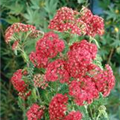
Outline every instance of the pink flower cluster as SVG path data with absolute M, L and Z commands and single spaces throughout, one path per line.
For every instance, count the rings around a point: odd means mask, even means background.
M 33 63 L 34 65 L 40 68 L 42 67 L 46 67 L 48 64 L 50 58 L 54 58 L 57 54 L 63 51 L 65 46 L 63 41 L 59 39 L 58 35 L 56 35 L 56 34 L 52 32 L 50 32 L 46 33 L 43 37 L 44 38 L 42 38 L 37 42 L 36 47 L 36 51 L 31 53 L 30 55 L 30 59 Z
M 96 15 L 93 15 L 90 10 L 84 7 L 82 8 L 81 12 L 78 12 L 67 7 L 64 7 L 60 8 L 57 12 L 57 13 L 54 18 L 50 21 L 49 28 L 55 30 L 62 32 L 67 31 L 73 34 L 84 35 L 95 36 L 97 34 L 102 35 L 104 32 L 104 26 L 103 19 L 100 17 Z
M 19 36 L 23 34 L 24 33 L 28 34 L 27 38 L 28 37 L 30 37 L 35 38 L 43 34 L 41 31 L 37 30 L 36 31 L 36 27 L 32 25 L 28 25 L 21 23 L 14 23 L 13 25 L 9 26 L 5 32 L 5 41 L 6 43 L 10 43 L 12 45 L 12 49 L 15 50 L 18 48 L 19 48 L 20 44 L 19 46 L 20 40 Z
M 43 109 L 37 104 L 33 104 L 27 112 L 27 116 L 28 120 L 40 120 L 42 117 L 44 113 Z
M 101 70 L 101 69 L 97 67 L 93 70 L 94 72 L 90 74 L 93 76 L 92 78 L 95 84 L 97 89 L 98 89 L 98 91 L 102 93 L 104 97 L 108 96 L 110 93 L 110 92 L 113 88 L 115 84 L 115 78 L 113 74 L 113 72 L 110 66 L 108 64 L 105 66 L 105 70 Z
M 56 15 L 55 16 L 53 20 L 51 20 L 49 27 L 51 29 L 56 30 L 61 32 L 68 31 L 69 31 L 74 34 L 75 33 L 79 35 L 80 35 L 86 31 L 85 28 L 86 25 L 85 24 L 82 20 L 78 19 L 76 19 L 76 17 L 78 14 L 78 12 L 71 9 L 72 8 L 63 7 L 58 10 Z
M 104 31 L 104 23 L 103 18 L 100 17 L 96 15 L 93 15 L 91 11 L 85 7 L 83 7 L 82 10 L 81 14 L 80 12 L 81 18 L 81 20 L 86 23 L 86 28 L 87 26 L 86 33 L 87 35 L 91 36 L 95 36 L 96 34 L 103 35 Z
M 56 94 L 52 99 L 49 105 L 49 110 L 50 120 L 61 120 L 65 117 L 65 113 L 67 109 L 66 104 L 68 100 L 68 97 L 65 95 L 60 94 Z
M 93 101 L 93 99 L 97 98 L 99 94 L 99 91 L 97 89 L 95 84 L 89 76 L 85 76 L 85 77 L 78 79 L 72 81 L 69 85 L 69 96 L 70 94 L 73 98 L 74 96 L 74 99 L 75 103 L 81 106 L 82 104 L 83 106 L 85 101 L 86 102 L 89 104 Z
M 91 66 L 92 68 L 91 62 L 92 64 L 92 60 L 96 57 L 97 51 L 97 46 L 94 44 L 89 43 L 85 40 L 80 41 L 82 42 L 75 43 L 70 47 L 70 51 L 67 53 L 68 57 L 67 66 L 66 68 L 68 72 L 69 72 L 71 77 L 77 78 L 82 76 L 85 75 L 88 70 L 88 68 L 89 70 Z
M 58 59 L 54 61 L 49 64 L 48 64 L 45 75 L 47 81 L 52 81 L 53 82 L 57 80 L 60 80 L 61 83 L 68 82 L 69 80 L 69 74 L 65 68 L 66 63 L 65 62 L 65 61 Z
M 70 112 L 67 116 L 66 114 L 67 108 L 66 103 L 67 105 L 68 97 L 66 95 L 58 94 L 56 94 L 52 99 L 49 105 L 49 110 L 50 120 L 81 120 L 82 118 L 82 114 L 78 111 L 74 111 Z
M 42 89 L 47 89 L 45 88 L 49 85 L 48 84 L 45 79 L 44 75 L 39 74 L 35 74 L 37 75 L 34 75 L 33 82 L 34 82 L 34 86 L 37 87 L 41 88 Z
M 73 111 L 69 113 L 63 120 L 81 120 L 82 118 L 82 114 L 78 111 Z
M 37 31 L 35 26 L 31 25 L 27 25 L 22 23 L 14 23 L 14 24 L 7 28 L 7 30 L 5 32 L 5 39 L 6 43 L 9 43 L 10 42 L 12 38 L 15 33 L 24 32 L 26 32 L 31 31 L 32 35 L 34 33 L 39 33 L 39 31 Z
M 24 82 L 26 81 L 22 80 L 23 75 L 22 70 L 23 69 L 20 69 L 16 71 L 13 75 L 11 79 L 11 81 L 15 89 L 19 92 L 19 96 L 20 96 L 24 99 L 26 99 L 29 95 L 30 97 L 31 92 L 32 91 L 28 90 L 27 86 L 29 86 Z
M 22 69 L 20 69 L 16 71 L 13 75 L 11 79 L 11 81 L 15 89 L 19 92 L 25 92 L 27 88 L 27 84 L 22 80 L 22 75 L 23 77 L 22 73 Z

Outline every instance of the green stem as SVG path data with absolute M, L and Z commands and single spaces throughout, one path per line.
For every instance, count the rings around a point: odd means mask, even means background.
M 89 115 L 91 119 L 91 120 L 95 120 L 93 116 L 92 110 L 89 106 L 88 108 Z
M 24 50 L 20 50 L 22 51 L 22 55 L 24 59 L 24 60 L 26 63 L 27 65 L 29 62 L 29 57 L 28 59 L 26 52 L 25 54 Z
M 37 96 L 38 94 L 38 99 L 40 103 L 43 103 L 40 96 L 38 88 L 34 86 L 36 90 Z
M 97 120 L 99 120 L 99 118 L 101 115 L 100 111 L 96 119 Z
M 84 105 L 85 110 L 86 114 L 86 116 L 85 117 L 89 120 L 91 120 L 89 116 L 88 110 L 88 106 L 86 105 Z
M 93 40 L 99 49 L 100 48 L 99 44 L 96 39 L 90 36 L 90 44 Z
M 25 105 L 25 101 L 23 101 L 24 106 L 23 109 L 23 120 L 26 120 L 26 112 L 25 107 L 26 109 Z
M 23 50 L 21 50 L 22 54 L 23 57 L 28 67 L 29 67 L 29 59 L 25 51 Z M 32 79 L 30 79 L 32 83 L 32 84 L 34 87 L 36 92 L 37 96 L 39 102 L 42 103 L 42 102 L 39 92 L 38 88 L 34 86 L 34 82 L 33 83 Z

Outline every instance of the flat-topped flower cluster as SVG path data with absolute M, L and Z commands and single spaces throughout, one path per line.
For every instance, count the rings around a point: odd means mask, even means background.
M 85 7 L 82 8 L 80 12 L 70 9 L 72 8 L 64 7 L 63 7 L 58 10 L 56 15 L 55 16 L 50 22 L 49 28 L 55 30 L 62 32 L 66 31 L 70 31 L 70 33 L 75 34 L 82 35 L 86 35 L 95 36 L 97 34 L 102 35 L 104 32 L 104 26 L 103 19 L 100 17 L 96 15 L 93 15 L 91 11 Z

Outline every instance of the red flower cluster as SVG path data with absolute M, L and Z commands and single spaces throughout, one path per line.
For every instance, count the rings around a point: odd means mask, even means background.
M 64 119 L 65 120 L 81 120 L 82 118 L 82 114 L 78 111 L 73 111 L 69 113 Z
M 40 74 L 36 74 L 35 76 L 34 74 L 33 83 L 34 81 L 34 86 L 37 87 L 41 88 L 42 89 L 47 89 L 45 88 L 49 85 L 46 83 L 45 76 Z
M 65 117 L 65 113 L 67 109 L 66 105 L 65 104 L 67 103 L 68 99 L 69 98 L 65 95 L 60 94 L 56 94 L 52 99 L 49 105 L 49 110 L 50 120 L 61 120 Z
M 86 28 L 87 31 L 86 32 L 87 35 L 91 36 L 95 36 L 96 34 L 103 35 L 104 31 L 104 23 L 103 18 L 100 17 L 96 15 L 93 15 L 91 11 L 85 7 L 83 7 L 82 10 L 81 14 L 80 12 L 81 18 L 81 20 L 86 23 L 87 30 Z
M 27 116 L 28 120 L 38 120 L 42 119 L 42 117 L 44 113 L 43 109 L 42 108 L 41 109 L 39 105 L 35 104 L 33 104 L 27 112 Z
M 11 81 L 15 89 L 19 92 L 25 92 L 27 88 L 27 84 L 22 80 L 22 75 L 23 77 L 22 73 L 22 69 L 20 69 L 16 71 L 13 75 L 11 79 Z
M 115 84 L 115 78 L 113 74 L 113 72 L 110 66 L 108 65 L 105 66 L 106 69 L 104 70 L 99 69 L 101 68 L 96 68 L 92 74 L 90 74 L 94 77 L 92 78 L 95 83 L 96 86 L 99 92 L 103 92 L 102 93 L 104 96 L 105 97 L 109 95 L 111 90 L 112 90 Z
M 23 24 L 24 23 L 14 23 L 14 24 L 7 28 L 7 30 L 5 32 L 5 39 L 6 43 L 9 43 L 11 40 L 14 34 L 17 33 L 22 32 L 26 32 L 31 31 L 31 32 L 34 36 L 34 32 L 35 34 L 40 32 L 38 31 L 37 31 L 35 26 Z
M 53 20 L 51 20 L 49 27 L 51 29 L 56 30 L 62 32 L 66 31 L 70 31 L 70 33 L 81 35 L 83 34 L 83 35 L 87 34 L 85 35 L 95 36 L 97 34 L 102 35 L 104 30 L 104 26 L 103 19 L 100 17 L 96 15 L 93 15 L 90 10 L 84 7 L 83 7 L 81 11 L 83 12 L 78 12 L 74 10 L 70 9 L 72 8 L 63 7 L 59 9 Z
M 99 97 L 99 95 L 100 91 L 103 95 L 105 97 L 109 95 L 111 90 L 113 89 L 115 82 L 115 78 L 112 71 L 111 67 L 108 65 L 106 65 L 106 69 L 105 70 L 101 70 L 99 67 L 94 65 L 94 67 L 90 69 L 92 70 L 87 71 L 87 73 L 91 76 L 87 76 L 87 75 L 83 77 L 77 78 L 77 79 L 72 81 L 69 85 L 69 94 L 74 97 L 75 102 L 79 105 L 83 105 L 85 100 L 89 105 L 92 101 L 94 101 L 92 100 Z
M 36 47 L 36 51 L 31 53 L 30 55 L 30 59 L 33 63 L 34 65 L 40 68 L 42 67 L 46 67 L 48 63 L 49 59 L 50 58 L 54 58 L 58 53 L 63 51 L 65 46 L 63 41 L 58 38 L 58 35 L 54 34 L 56 33 L 50 32 L 48 33 L 46 33 L 43 38 L 40 39 L 37 43 Z
M 66 65 L 65 61 L 58 59 L 54 61 L 49 64 L 46 70 L 45 76 L 47 81 L 53 81 L 53 82 L 57 80 L 60 80 L 61 83 L 68 82 L 69 80 L 69 74 L 65 68 L 65 63 Z
M 56 30 L 61 32 L 68 31 L 69 31 L 74 34 L 75 33 L 79 35 L 80 35 L 86 31 L 85 28 L 86 30 L 86 25 L 82 20 L 78 19 L 76 19 L 76 18 L 78 14 L 78 12 L 71 9 L 72 8 L 63 7 L 58 10 L 56 15 L 55 16 L 53 20 L 51 20 L 49 27 L 51 29 Z
M 93 100 L 93 99 L 98 97 L 99 93 L 99 92 L 96 87 L 94 82 L 92 81 L 91 77 L 87 76 L 83 77 L 85 78 L 82 78 L 75 80 L 72 81 L 69 86 L 69 94 L 74 97 L 74 99 L 76 103 L 77 104 L 81 106 L 82 105 L 84 105 L 85 100 L 89 105 Z
M 28 90 L 27 87 L 28 86 L 24 81 L 23 79 L 22 81 L 23 74 L 22 73 L 22 69 L 20 69 L 16 71 L 13 75 L 11 79 L 11 81 L 14 87 L 19 93 L 20 96 L 24 99 L 26 99 L 31 93 L 32 92 Z
M 93 44 L 89 43 L 85 40 L 80 41 L 82 42 L 74 43 L 70 48 L 70 50 L 67 55 L 68 59 L 66 60 L 62 60 L 58 59 L 48 64 L 47 68 L 46 69 L 45 77 L 47 81 L 53 81 L 53 82 L 59 79 L 61 83 L 68 82 L 70 77 L 78 78 L 85 75 L 88 70 L 89 72 L 89 70 L 94 68 L 94 65 L 91 64 L 93 59 L 96 57 L 97 50 L 97 46 Z
M 85 101 L 90 104 L 94 99 L 99 97 L 99 92 L 102 92 L 104 96 L 108 95 L 113 87 L 114 85 L 114 77 L 112 71 L 108 65 L 107 66 L 106 71 L 101 70 L 98 66 L 95 65 L 91 62 L 95 59 L 97 52 L 97 46 L 91 43 L 89 43 L 85 40 L 80 41 L 82 42 L 74 43 L 71 47 L 70 45 L 70 49 L 67 54 L 67 59 L 65 60 L 58 59 L 48 64 L 47 68 L 46 69 L 45 77 L 47 81 L 53 81 L 60 80 L 61 83 L 67 82 L 69 86 L 69 94 L 73 97 L 74 97 L 75 102 L 79 105 L 84 105 L 84 103 Z M 70 77 L 72 77 L 76 79 L 71 81 L 70 81 Z M 90 76 L 87 75 L 89 74 Z
M 97 52 L 97 46 L 94 44 L 89 43 L 85 40 L 80 41 L 82 42 L 75 43 L 70 47 L 70 51 L 68 53 L 67 69 L 67 70 L 70 74 L 71 77 L 78 78 L 86 74 L 86 73 L 90 68 L 92 61 L 96 56 Z

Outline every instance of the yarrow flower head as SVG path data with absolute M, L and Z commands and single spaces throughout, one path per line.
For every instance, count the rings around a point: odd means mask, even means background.
M 45 77 L 47 81 L 52 81 L 53 82 L 59 80 L 60 80 L 61 83 L 68 82 L 69 80 L 69 74 L 65 68 L 66 62 L 60 59 L 58 59 L 54 61 L 49 64 L 48 65 L 47 69 L 46 70 Z
M 89 8 L 83 7 L 80 14 L 81 18 L 81 19 L 85 24 L 86 22 L 86 26 L 87 30 L 86 28 L 86 34 L 90 36 L 93 36 L 93 38 L 96 34 L 103 35 L 104 31 L 104 23 L 103 18 L 100 17 L 96 15 L 91 14 L 93 13 L 88 9 Z
M 73 34 L 83 35 L 87 35 L 94 36 L 97 34 L 102 35 L 104 32 L 104 26 L 103 19 L 100 17 L 96 15 L 93 15 L 91 11 L 85 7 L 82 8 L 81 12 L 78 12 L 67 7 L 64 7 L 60 8 L 57 12 L 57 13 L 53 19 L 53 20 L 50 21 L 49 28 L 55 30 L 62 32 L 67 31 Z
M 31 53 L 30 55 L 30 59 L 33 63 L 34 65 L 40 68 L 42 67 L 46 67 L 48 65 L 49 59 L 49 58 L 53 58 L 59 53 L 63 51 L 65 46 L 64 43 L 64 41 L 63 41 L 57 37 L 59 36 L 52 32 L 48 32 L 50 33 L 46 33 L 43 37 L 44 38 L 42 38 L 37 42 L 36 47 L 36 51 Z
M 68 97 L 65 95 L 60 94 L 56 94 L 52 99 L 49 105 L 49 112 L 50 120 L 60 120 L 64 118 L 65 117 L 65 113 L 67 109 L 66 104 L 68 100 Z
M 22 69 L 20 69 L 16 71 L 13 75 L 11 79 L 11 81 L 15 89 L 19 92 L 25 92 L 27 88 L 27 84 L 22 80 Z
M 14 24 L 7 28 L 7 30 L 5 32 L 5 39 L 6 43 L 8 43 L 13 39 L 13 35 L 17 33 L 24 32 L 32 31 L 31 32 L 31 33 L 34 37 L 34 33 L 35 34 L 40 32 L 37 30 L 36 31 L 36 27 L 32 25 L 28 25 L 21 23 L 14 23 Z
M 42 108 L 37 104 L 33 104 L 27 112 L 27 116 L 28 120 L 38 120 L 42 119 L 44 112 L 43 108 Z
M 69 50 L 67 54 L 68 56 L 67 66 L 66 68 L 68 72 L 69 72 L 71 77 L 79 78 L 80 77 L 86 74 L 86 73 L 88 69 L 88 68 L 92 62 L 93 59 L 95 59 L 97 52 L 97 46 L 91 43 L 89 43 L 85 40 L 80 41 L 82 42 L 74 43 L 70 48 L 70 52 Z
M 20 96 L 24 99 L 26 99 L 31 93 L 30 89 L 29 91 L 27 87 L 28 87 L 28 86 L 22 78 L 23 76 L 22 69 L 20 69 L 16 71 L 13 75 L 11 79 L 11 81 L 14 87 L 19 93 Z
M 105 66 L 105 70 L 101 70 L 101 69 L 97 67 L 94 69 L 92 70 L 95 71 L 90 74 L 94 77 L 92 78 L 95 83 L 98 90 L 98 91 L 102 93 L 104 97 L 108 96 L 110 93 L 110 92 L 113 88 L 115 84 L 115 78 L 113 74 L 113 72 L 110 66 L 108 64 Z
M 69 113 L 63 120 L 81 120 L 82 118 L 82 114 L 78 111 L 73 111 Z
M 96 98 L 98 97 L 99 93 L 99 92 L 96 87 L 95 84 L 89 76 L 88 76 L 78 79 L 72 81 L 69 85 L 69 95 L 71 95 L 74 99 L 74 100 L 76 103 L 77 104 L 81 106 L 82 104 L 83 106 L 85 101 L 86 102 L 89 104 Z
M 28 44 L 24 44 L 24 42 L 30 40 L 27 38 L 33 38 L 31 39 L 36 38 L 38 38 L 44 34 L 44 33 L 38 30 L 36 30 L 36 27 L 32 25 L 29 25 L 21 23 L 14 23 L 13 25 L 9 26 L 5 32 L 5 41 L 8 45 L 8 43 L 11 45 L 12 49 L 13 50 L 17 52 L 17 50 L 19 51 L 23 51 L 23 50 L 26 46 Z
M 80 13 L 76 11 L 71 9 L 72 8 L 65 7 L 60 8 L 57 12 L 57 13 L 54 18 L 54 19 L 50 21 L 49 28 L 55 30 L 62 32 L 66 31 L 70 32 L 69 31 L 73 34 L 77 34 L 80 35 L 84 33 L 85 33 L 86 29 L 86 25 L 82 20 L 78 19 L 76 19 L 79 14 Z

